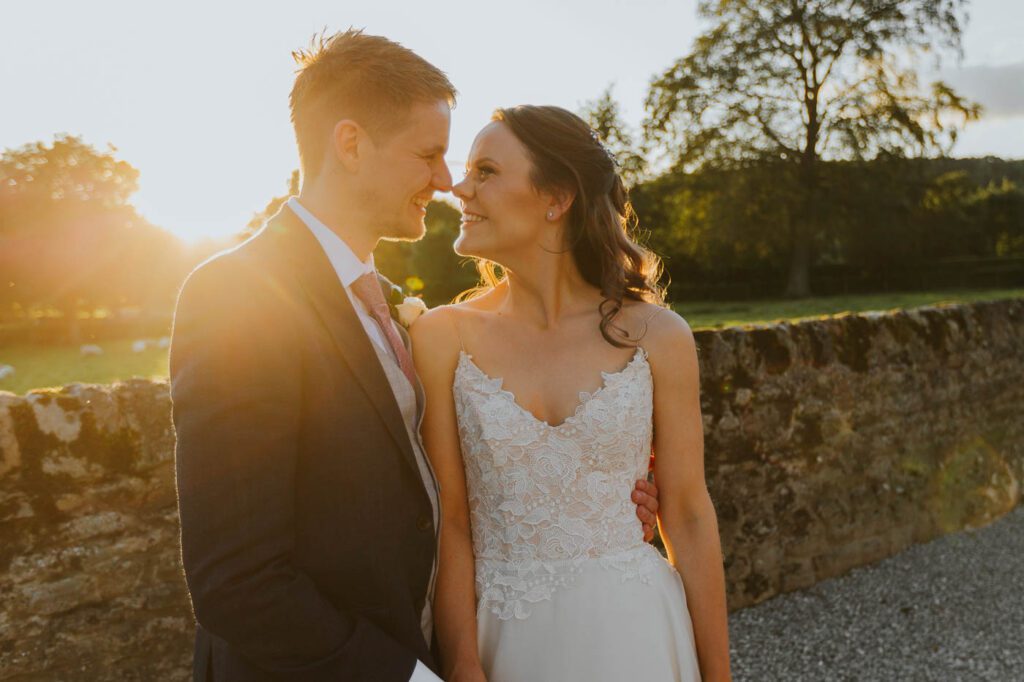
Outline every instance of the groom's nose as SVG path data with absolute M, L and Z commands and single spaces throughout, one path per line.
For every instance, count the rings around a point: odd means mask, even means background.
M 452 188 L 452 175 L 446 163 L 442 161 L 435 173 L 432 179 L 432 183 L 436 190 L 442 192 L 450 192 Z

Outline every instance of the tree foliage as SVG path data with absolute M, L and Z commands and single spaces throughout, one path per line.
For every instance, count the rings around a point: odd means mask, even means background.
M 639 147 L 637 136 L 623 120 L 619 103 L 614 99 L 612 86 L 608 86 L 597 99 L 585 102 L 579 114 L 594 129 L 600 140 L 616 159 L 619 171 L 627 187 L 632 187 L 645 178 L 647 168 L 646 159 Z
M 260 212 L 255 213 L 240 236 L 241 239 L 247 238 L 257 231 L 272 217 L 278 212 L 283 204 L 292 196 L 298 195 L 300 190 L 300 182 L 301 178 L 299 169 L 296 169 L 292 171 L 287 184 L 287 190 L 285 194 L 272 198 L 264 208 Z
M 457 254 L 453 251 L 453 244 L 459 234 L 461 221 L 461 212 L 449 203 L 442 201 L 430 201 L 425 219 L 426 235 L 417 242 L 382 242 L 375 253 L 375 261 L 379 270 L 397 284 L 403 285 L 410 293 L 421 295 L 429 305 L 448 304 L 460 293 L 475 286 L 478 280 L 477 272 L 471 260 Z
M 128 201 L 137 187 L 138 170 L 116 156 L 113 146 L 101 152 L 74 136 L 62 135 L 49 144 L 38 142 L 3 152 L 0 164 L 0 313 L 41 309 L 59 309 L 72 326 L 80 311 L 103 307 L 137 305 L 171 307 L 177 287 L 187 268 L 182 244 L 170 234 L 148 223 Z
M 0 234 L 9 234 L 27 229 L 37 228 L 60 230 L 67 227 L 67 218 L 126 206 L 128 197 L 137 190 L 138 171 L 126 162 L 115 158 L 116 149 L 112 147 L 101 153 L 74 136 L 60 135 L 50 144 L 36 142 L 11 150 L 5 150 L 0 161 Z
M 711 166 L 731 168 L 750 162 L 780 162 L 791 165 L 796 191 L 787 198 L 791 205 L 788 232 L 790 263 L 787 291 L 793 295 L 809 294 L 808 272 L 817 246 L 829 237 L 822 231 L 823 187 L 818 161 L 943 153 L 954 143 L 958 126 L 977 117 L 981 109 L 939 81 L 927 87 L 920 85 L 916 69 L 923 57 L 945 49 L 960 53 L 965 0 L 731 0 L 700 0 L 698 14 L 710 27 L 697 38 L 691 51 L 653 80 L 646 102 L 648 116 L 644 124 L 647 141 L 667 147 L 678 170 Z
M 823 161 L 820 170 L 828 210 L 821 215 L 823 234 L 815 267 L 823 291 L 834 291 L 836 287 L 822 279 L 827 273 L 840 273 L 862 291 L 889 289 L 880 275 L 928 271 L 920 278 L 883 276 L 889 281 L 907 282 L 907 286 L 945 286 L 940 282 L 952 279 L 962 286 L 1014 286 L 1024 281 L 1024 168 L 1024 162 L 995 159 L 917 159 L 882 157 L 868 161 Z M 677 298 L 712 297 L 731 298 L 775 294 L 785 282 L 788 248 L 785 227 L 790 221 L 786 164 L 766 161 L 727 169 L 708 167 L 690 172 L 671 171 L 638 186 L 630 193 L 642 227 L 650 233 L 649 245 L 662 256 L 673 281 L 672 294 Z M 990 280 L 973 279 L 968 272 L 959 277 L 932 276 L 970 266 L 972 262 L 1006 274 Z

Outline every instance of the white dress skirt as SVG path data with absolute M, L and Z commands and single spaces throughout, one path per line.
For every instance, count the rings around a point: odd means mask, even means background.
M 624 579 L 618 570 L 605 568 L 596 560 L 589 561 L 571 584 L 559 589 L 550 600 L 535 604 L 528 618 L 503 620 L 487 608 L 478 609 L 478 644 L 482 662 L 489 682 L 523 682 L 527 680 L 593 681 L 634 680 L 645 682 L 700 679 L 691 623 L 688 615 L 682 582 L 674 569 L 658 555 L 660 564 L 649 577 L 649 583 Z
M 591 394 L 581 394 L 577 412 L 556 427 L 537 419 L 501 387 L 501 380 L 487 376 L 465 352 L 460 358 L 453 387 L 467 481 L 476 565 L 476 585 L 479 652 L 488 682 L 692 682 L 701 679 L 684 587 L 678 573 L 653 547 L 643 542 L 642 530 L 630 498 L 635 481 L 646 473 L 652 438 L 653 385 L 645 353 L 639 348 L 631 361 L 619 372 L 603 373 L 603 386 Z

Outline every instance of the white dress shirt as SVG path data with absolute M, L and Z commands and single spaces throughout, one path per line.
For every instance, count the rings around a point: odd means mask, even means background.
M 359 298 L 351 291 L 351 285 L 359 276 L 375 271 L 372 253 L 366 262 L 360 261 L 343 239 L 342 239 L 298 202 L 297 197 L 292 197 L 286 202 L 288 206 L 312 232 L 325 252 L 349 298 L 370 339 L 377 345 L 393 356 L 394 352 L 388 343 L 381 329 Z M 409 682 L 442 682 L 428 667 L 418 660 Z
M 376 271 L 372 253 L 366 262 L 360 261 L 348 244 L 298 202 L 297 197 L 291 197 L 287 202 L 288 208 L 292 210 L 312 232 L 325 252 L 345 290 L 354 308 L 370 339 L 393 355 L 392 350 L 379 326 L 360 299 L 351 289 L 352 283 L 361 276 Z

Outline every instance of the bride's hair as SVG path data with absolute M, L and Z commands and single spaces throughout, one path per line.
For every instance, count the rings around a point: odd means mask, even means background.
M 491 120 L 504 123 L 527 150 L 532 162 L 531 181 L 538 190 L 551 192 L 564 191 L 575 195 L 568 213 L 566 246 L 584 280 L 599 289 L 604 297 L 599 309 L 602 316 L 600 331 L 607 342 L 620 347 L 634 346 L 637 338 L 614 323 L 626 300 L 645 301 L 664 306 L 664 290 L 659 284 L 662 272 L 660 258 L 630 238 L 638 223 L 614 157 L 601 143 L 596 133 L 578 116 L 560 107 L 523 105 L 517 107 L 496 109 Z M 470 298 L 490 290 L 505 279 L 496 263 L 478 259 L 477 266 L 483 285 L 467 293 Z

